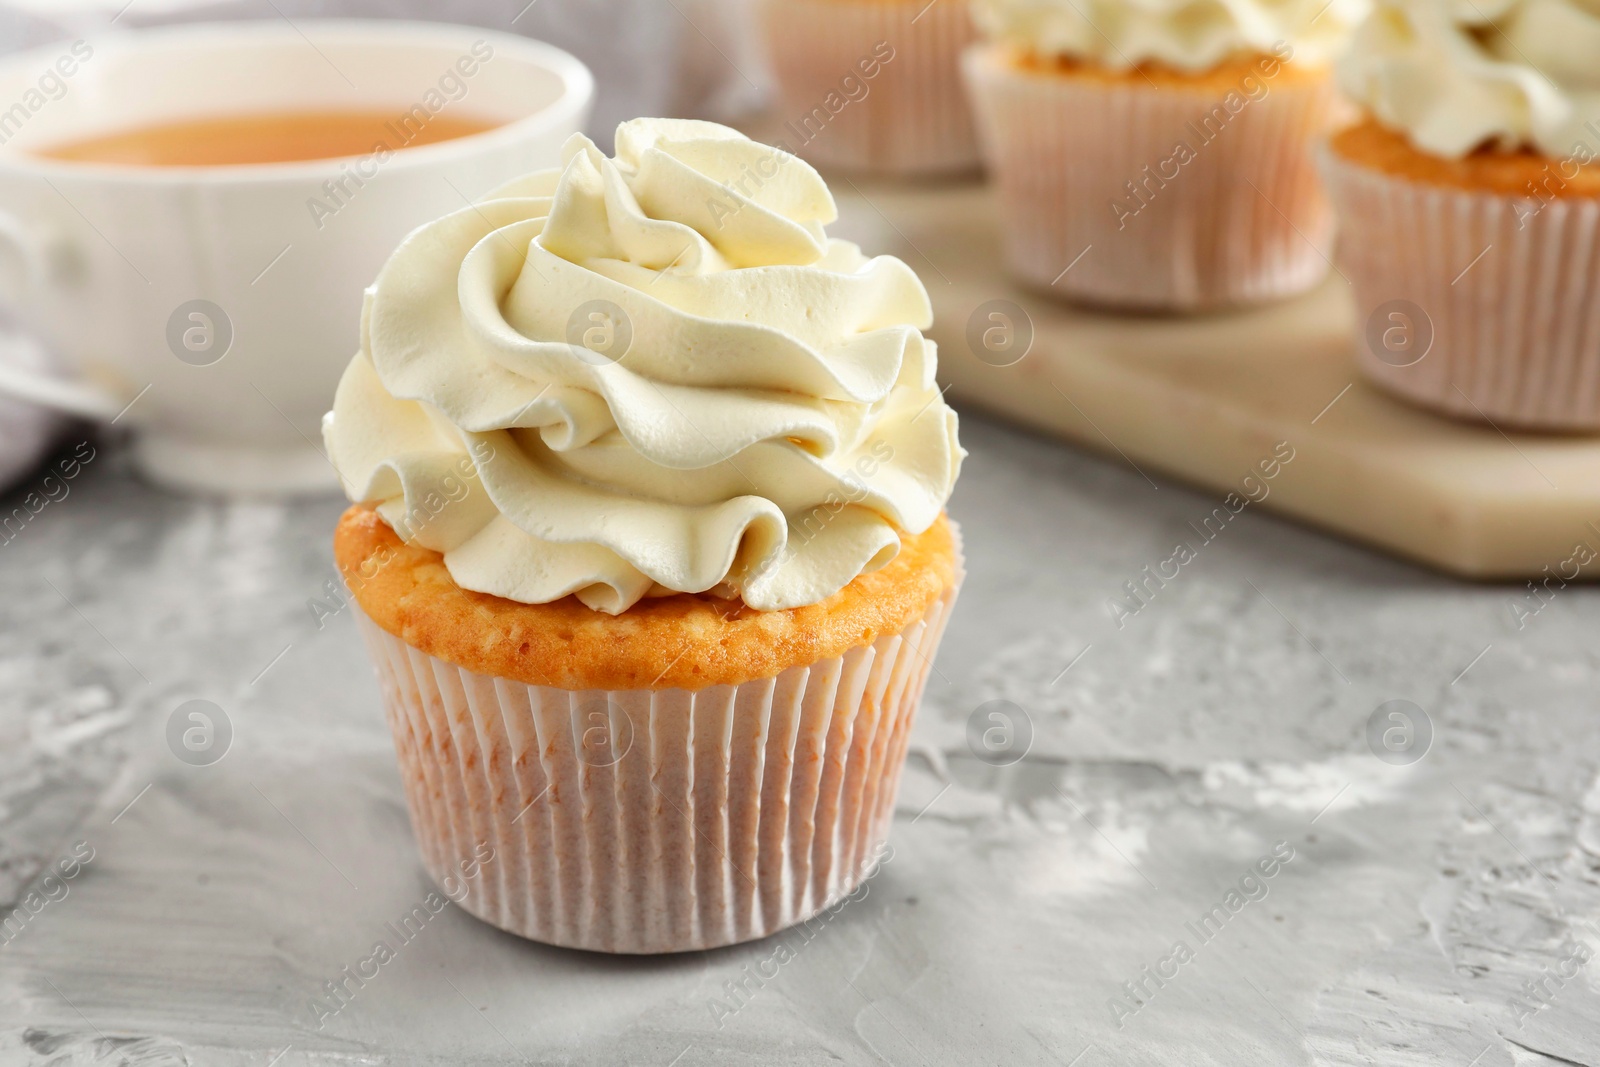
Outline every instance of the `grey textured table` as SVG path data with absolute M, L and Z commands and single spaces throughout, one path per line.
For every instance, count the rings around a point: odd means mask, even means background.
M 1213 498 L 970 416 L 962 428 L 971 457 L 951 507 L 967 537 L 971 573 L 922 710 L 887 861 L 858 898 L 804 936 L 664 959 L 613 959 L 522 943 L 447 906 L 319 1030 L 311 1002 L 426 893 L 375 688 L 348 611 L 312 611 L 332 576 L 328 539 L 340 502 L 216 504 L 165 497 L 129 478 L 112 443 L 0 550 L 0 899 L 43 902 L 0 943 L 0 1063 L 298 1063 L 979 1064 L 1600 1064 L 1600 1008 L 1578 960 L 1600 941 L 1600 796 L 1594 716 L 1600 595 L 1566 588 L 1518 631 L 1509 608 L 1517 589 L 1463 586 L 1247 510 L 1119 631 L 1105 604 L 1215 506 Z M 223 708 L 234 736 L 222 761 L 195 767 L 175 759 L 163 733 L 174 708 L 196 698 Z M 977 760 L 966 738 L 973 711 L 998 698 L 1025 708 L 1034 738 L 1025 760 L 1003 767 Z M 1380 761 L 1366 738 L 1371 713 L 1390 699 L 1414 700 L 1433 724 L 1430 750 L 1408 766 Z

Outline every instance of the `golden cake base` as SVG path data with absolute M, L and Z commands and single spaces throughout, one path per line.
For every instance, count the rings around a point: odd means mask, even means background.
M 941 375 L 957 408 L 979 407 L 1094 449 L 1146 472 L 1177 477 L 1226 496 L 1283 441 L 1295 451 L 1258 505 L 1379 549 L 1463 576 L 1484 579 L 1541 578 L 1547 566 L 1571 579 L 1575 567 L 1600 554 L 1600 437 L 1541 436 L 1450 420 L 1393 400 L 1358 378 L 1352 357 L 1358 329 L 1345 280 L 1337 273 L 1306 296 L 1263 308 L 1197 317 L 1136 316 L 1090 311 L 1015 285 L 1004 273 L 990 192 L 976 185 L 898 187 L 830 176 L 842 216 L 834 231 L 873 252 L 899 254 L 922 276 L 933 299 Z M 1011 366 L 990 365 L 1014 357 L 969 344 L 969 326 L 976 316 L 982 329 L 1004 324 L 988 317 L 992 301 L 1010 301 L 1025 311 L 1035 333 L 1029 354 Z M 1074 269 L 1088 266 L 1091 249 Z

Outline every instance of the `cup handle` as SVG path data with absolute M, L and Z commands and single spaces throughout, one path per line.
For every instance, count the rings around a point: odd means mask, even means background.
M 50 375 L 28 370 L 0 361 L 0 393 L 76 416 L 98 421 L 110 421 L 118 417 L 127 404 L 105 389 L 83 382 L 57 378 Z M 24 282 L 23 297 L 50 284 L 47 254 L 37 237 L 14 214 L 0 209 L 0 253 L 8 253 L 21 265 Z

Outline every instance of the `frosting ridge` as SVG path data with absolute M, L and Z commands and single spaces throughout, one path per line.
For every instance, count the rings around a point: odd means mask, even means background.
M 1243 53 L 1268 54 L 1287 42 L 1297 60 L 1312 62 L 1331 60 L 1368 8 L 1365 0 L 1192 0 L 973 0 L 974 17 L 985 35 L 1039 55 L 1089 60 L 1120 71 L 1153 61 L 1186 73 L 1204 73 Z
M 596 610 L 618 614 L 646 595 L 711 592 L 769 611 L 815 603 L 895 556 L 902 532 L 919 533 L 939 517 L 960 467 L 956 418 L 935 386 L 936 350 L 921 334 L 933 318 L 925 289 L 906 264 L 825 235 L 837 212 L 823 180 L 802 161 L 713 123 L 638 119 L 618 128 L 614 160 L 579 134 L 563 148 L 563 166 L 517 179 L 475 204 L 415 231 L 396 251 L 366 295 L 361 348 L 344 375 L 323 430 L 329 454 L 352 501 L 372 504 L 405 540 L 439 551 L 461 587 L 534 604 L 574 595 Z
M 1460 158 L 1485 145 L 1506 150 L 1533 149 L 1558 160 L 1576 156 L 1584 164 L 1600 156 L 1600 8 L 1588 0 L 1378 0 L 1376 10 L 1360 28 L 1339 72 L 1345 90 L 1386 125 L 1407 134 L 1415 147 L 1445 158 Z

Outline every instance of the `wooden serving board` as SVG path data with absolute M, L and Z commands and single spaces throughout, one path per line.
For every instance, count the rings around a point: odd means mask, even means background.
M 1278 471 L 1260 505 L 1373 547 L 1479 580 L 1543 578 L 1547 567 L 1566 575 L 1600 554 L 1600 437 L 1521 434 L 1439 417 L 1388 397 L 1358 378 L 1353 359 L 1356 325 L 1346 282 L 1337 274 L 1308 296 L 1258 309 L 1192 317 L 1113 314 L 1086 310 L 1016 285 L 1004 273 L 991 193 L 980 185 L 899 186 L 829 175 L 842 212 L 836 231 L 874 253 L 893 252 L 917 269 L 933 298 L 942 377 L 956 406 L 974 405 L 1107 454 L 1151 474 L 1163 472 L 1225 495 L 1241 491 L 1242 480 L 1286 442 L 1295 457 Z M 1035 335 L 1026 355 L 1012 365 L 983 347 L 982 330 L 1004 322 L 988 318 L 998 300 L 1021 308 Z

